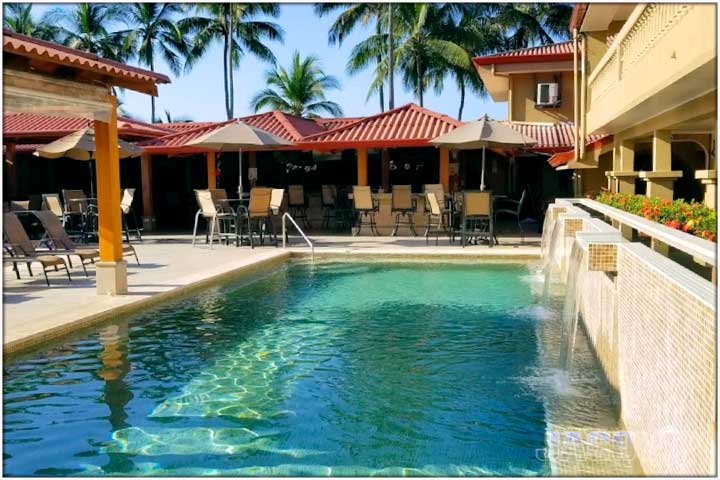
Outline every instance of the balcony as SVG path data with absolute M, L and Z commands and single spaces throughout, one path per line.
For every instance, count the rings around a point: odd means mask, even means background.
M 596 132 L 617 133 L 639 124 L 657 115 L 685 104 L 717 89 L 715 76 L 716 68 L 716 6 L 709 4 L 639 4 L 633 11 L 588 79 L 588 96 L 587 129 L 588 133 Z

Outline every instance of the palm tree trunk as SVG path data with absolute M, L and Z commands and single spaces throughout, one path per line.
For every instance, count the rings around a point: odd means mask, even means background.
M 394 33 L 393 4 L 388 2 L 388 76 L 388 109 L 394 109 L 394 44 L 393 37 Z
M 461 79 L 459 79 L 458 84 L 459 82 L 460 96 L 460 102 L 458 116 L 458 120 L 462 120 L 462 115 L 464 107 L 465 97 L 465 82 Z
M 384 109 L 384 87 L 382 83 L 378 86 L 379 101 L 380 103 L 380 111 L 382 112 L 386 111 Z
M 420 107 L 424 106 L 423 92 L 424 88 L 424 76 L 419 59 L 416 64 L 417 80 L 417 93 Z
M 228 44 L 226 40 L 224 43 L 223 62 L 224 74 L 223 78 L 224 82 L 224 95 L 226 114 L 229 120 L 230 119 L 229 106 L 228 78 Z
M 228 89 L 229 93 L 229 108 L 228 119 L 234 118 L 234 90 L 233 67 L 233 54 L 232 42 L 233 36 L 232 19 L 230 16 L 228 27 L 229 34 L 228 39 L 228 65 L 229 85 Z
M 156 113 L 155 96 L 151 95 L 150 94 L 151 102 L 151 123 L 156 123 Z M 151 58 L 150 65 L 150 69 L 153 73 L 154 71 L 154 62 Z

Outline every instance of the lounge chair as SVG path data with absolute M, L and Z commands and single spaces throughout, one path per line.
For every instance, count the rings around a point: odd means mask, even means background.
M 66 256 L 70 267 L 73 267 L 71 256 L 77 256 L 80 260 L 84 273 L 87 278 L 86 262 L 95 263 L 95 259 L 99 259 L 99 252 L 97 249 L 85 248 L 77 248 L 67 233 L 57 217 L 52 212 L 45 210 L 33 212 L 40 222 L 45 230 L 46 234 L 46 242 L 53 254 Z
M 492 206 L 492 192 L 487 190 L 485 191 L 467 191 L 463 192 L 462 208 L 461 239 L 462 245 L 464 248 L 469 239 L 474 239 L 487 238 L 490 247 L 493 247 L 494 235 L 494 220 Z
M 12 213 L 6 213 L 4 216 L 4 230 L 7 241 L 5 247 L 7 252 L 11 254 L 11 257 L 4 257 L 4 263 L 12 263 L 17 276 L 19 279 L 19 271 L 17 267 L 17 263 L 25 263 L 29 273 L 32 277 L 31 263 L 40 263 L 43 268 L 43 272 L 47 285 L 51 286 L 47 274 L 48 268 L 53 268 L 57 272 L 60 265 L 65 268 L 69 281 L 72 281 L 68 266 L 64 259 L 56 255 L 46 254 L 36 251 L 34 246 L 16 215 Z M 55 216 L 50 212 L 48 212 L 55 220 L 59 222 Z
M 212 248 L 216 232 L 220 240 L 224 237 L 228 242 L 232 235 L 231 228 L 226 228 L 224 232 L 221 228 L 220 222 L 234 222 L 236 217 L 234 213 L 220 211 L 213 201 L 212 195 L 209 190 L 195 190 L 196 200 L 199 208 L 195 216 L 192 244 L 194 247 L 196 238 L 199 219 L 201 216 L 207 221 L 208 227 L 206 230 L 206 243 L 210 242 L 210 248 Z
M 288 185 L 288 205 L 290 214 L 297 220 L 302 220 L 303 224 L 306 228 L 310 228 L 311 226 L 308 219 L 307 212 L 308 201 L 304 191 L 303 185 Z
M 438 200 L 435 193 L 430 191 L 425 193 L 426 203 L 428 209 L 426 221 L 427 226 L 424 235 L 426 239 L 426 244 L 429 243 L 429 238 L 430 234 L 434 233 L 436 237 L 436 245 L 438 245 L 439 237 L 440 233 L 449 233 L 444 222 L 444 215 L 442 211 Z
M 378 205 L 372 197 L 372 193 L 369 186 L 353 186 L 353 200 L 355 211 L 357 216 L 356 220 L 357 230 L 353 235 L 359 235 L 363 224 L 363 217 L 368 220 L 371 231 L 373 235 L 377 235 L 375 215 L 378 211 Z
M 131 215 L 135 226 L 135 235 L 141 242 L 142 240 L 141 233 L 142 229 L 138 221 L 138 219 L 132 207 L 132 205 L 134 198 L 135 189 L 130 188 L 125 190 L 124 188 L 120 204 L 122 214 L 123 226 L 128 244 L 130 241 L 129 235 L 130 231 L 127 221 L 127 217 Z
M 411 185 L 393 185 L 391 197 L 391 213 L 395 215 L 395 224 L 392 232 L 392 236 L 396 235 L 400 225 L 404 224 L 408 226 L 414 236 L 417 236 L 414 225 L 413 216 L 416 210 L 416 205 L 412 196 Z M 400 217 L 405 217 L 406 221 L 402 222 Z
M 62 204 L 60 198 L 59 194 L 42 194 L 43 202 L 42 206 L 42 210 L 49 210 L 56 216 L 64 223 L 65 221 L 65 217 Z

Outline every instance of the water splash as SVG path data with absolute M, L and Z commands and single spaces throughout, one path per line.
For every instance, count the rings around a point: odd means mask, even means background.
M 574 242 L 571 252 L 566 285 L 567 285 L 562 321 L 562 328 L 560 350 L 560 367 L 566 371 L 569 371 L 572 365 L 572 357 L 574 349 L 578 326 L 580 297 L 582 292 L 581 272 L 585 255 L 585 251 L 578 242 Z

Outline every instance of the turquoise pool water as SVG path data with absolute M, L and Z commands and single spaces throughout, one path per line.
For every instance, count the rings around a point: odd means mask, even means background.
M 539 365 L 537 317 L 533 312 L 534 296 L 527 281 L 528 267 L 522 264 L 489 264 L 327 263 L 286 265 L 253 282 L 228 284 L 118 322 L 6 362 L 4 373 L 4 470 L 11 475 L 541 475 L 550 473 L 542 452 L 546 442 L 546 414 L 542 395 L 526 381 Z

